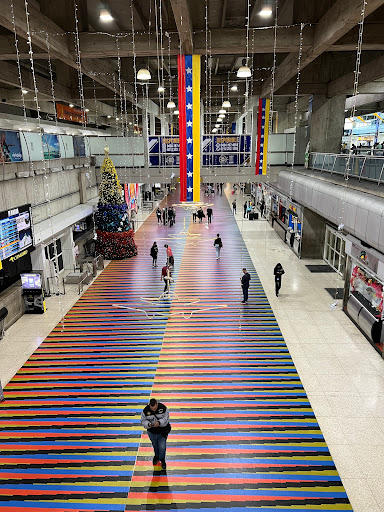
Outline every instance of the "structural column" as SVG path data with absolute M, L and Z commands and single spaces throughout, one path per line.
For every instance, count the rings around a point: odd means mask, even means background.
M 310 148 L 310 152 L 331 153 L 340 153 L 345 119 L 345 109 L 346 95 L 340 95 L 332 98 L 328 98 L 324 96 L 313 96 L 312 113 L 310 108 L 310 113 L 308 121 Z

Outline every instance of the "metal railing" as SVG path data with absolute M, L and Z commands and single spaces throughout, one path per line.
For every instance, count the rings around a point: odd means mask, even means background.
M 358 155 L 353 154 L 350 157 L 349 167 L 348 177 L 354 177 L 360 180 L 367 180 L 375 182 L 379 185 L 382 181 L 384 169 L 384 156 Z M 347 163 L 349 156 L 348 154 L 314 153 L 310 153 L 309 167 L 314 170 L 345 176 L 346 172 Z

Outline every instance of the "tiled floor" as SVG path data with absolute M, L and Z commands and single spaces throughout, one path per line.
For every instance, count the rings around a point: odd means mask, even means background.
M 378 512 L 384 510 L 383 476 L 384 472 L 384 443 L 381 430 L 384 420 L 384 362 L 340 309 L 341 303 L 332 312 L 329 305 L 334 301 L 324 288 L 329 287 L 342 288 L 341 278 L 334 274 L 311 274 L 304 264 L 317 262 L 299 260 L 281 240 L 265 220 L 253 221 L 243 221 L 240 207 L 236 219 L 252 259 L 295 363 L 345 487 L 355 512 Z M 60 305 L 57 296 L 47 300 L 48 312 L 43 316 L 25 316 L 9 329 L 0 345 L 1 352 L 0 371 L 3 386 L 15 374 L 60 319 L 62 311 L 66 312 L 78 300 L 77 287 L 68 287 L 66 296 L 62 297 Z M 274 294 L 273 268 L 279 260 L 285 269 L 282 290 L 278 299 Z M 230 240 L 224 240 L 224 250 Z M 243 199 L 238 195 L 238 206 Z
M 384 437 L 383 433 L 384 419 L 384 361 L 343 312 L 340 301 L 333 311 L 329 307 L 334 301 L 325 288 L 343 288 L 342 279 L 335 273 L 311 273 L 304 265 L 325 262 L 298 259 L 288 246 L 284 244 L 266 220 L 252 221 L 244 220 L 242 214 L 243 197 L 238 193 L 236 219 L 252 259 L 314 410 L 355 512 L 378 512 L 384 510 Z M 279 297 L 275 297 L 273 269 L 277 262 L 281 262 L 285 270 Z M 228 198 L 231 204 L 234 196 L 228 194 Z

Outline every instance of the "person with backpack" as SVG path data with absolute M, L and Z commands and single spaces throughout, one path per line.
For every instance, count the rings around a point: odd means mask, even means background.
M 152 267 L 157 267 L 157 261 L 158 249 L 157 242 L 154 242 L 151 248 L 150 253 L 151 256 L 153 260 L 152 265 Z
M 217 234 L 217 237 L 214 242 L 214 246 L 216 250 L 216 259 L 220 259 L 220 251 L 222 247 L 222 241 L 220 237 L 220 234 Z

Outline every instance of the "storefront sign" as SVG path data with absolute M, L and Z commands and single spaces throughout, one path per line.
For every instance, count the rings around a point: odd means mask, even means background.
M 74 122 L 81 124 L 87 120 L 87 114 L 80 109 L 57 103 L 56 104 L 56 108 L 57 118 L 63 120 Z

